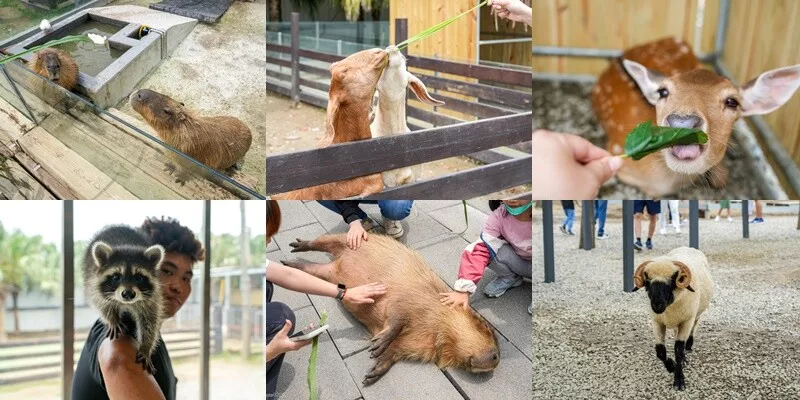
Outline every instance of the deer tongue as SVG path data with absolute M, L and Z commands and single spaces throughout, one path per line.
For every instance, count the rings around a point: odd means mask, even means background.
M 671 150 L 672 154 L 677 158 L 681 160 L 691 160 L 695 159 L 699 157 L 701 153 L 701 148 L 699 144 L 691 144 L 689 145 L 677 145 L 672 147 Z

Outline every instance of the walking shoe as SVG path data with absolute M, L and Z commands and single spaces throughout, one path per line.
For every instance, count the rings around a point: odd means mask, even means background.
M 720 218 L 718 214 L 717 216 L 716 216 L 714 221 L 717 222 L 721 221 L 720 220 Z
M 749 223 L 756 224 L 763 223 L 765 222 L 763 218 L 755 218 Z
M 605 233 L 601 234 L 599 234 L 597 235 L 597 239 L 604 240 L 608 239 L 610 237 Z
M 530 315 L 532 315 L 532 303 L 531 303 L 528 308 L 527 310 Z
M 404 231 L 400 221 L 387 219 L 384 219 L 383 224 L 386 234 L 391 237 L 395 239 L 399 239 L 403 235 Z
M 732 217 L 729 217 L 727 218 L 728 222 L 733 222 L 733 221 Z
M 575 236 L 575 233 L 570 230 L 570 231 L 567 232 L 567 234 L 571 236 Z
M 653 245 L 651 240 L 649 237 L 646 241 L 646 246 L 648 250 L 652 250 L 653 249 Z
M 377 224 L 371 217 L 367 216 L 366 218 L 361 220 L 362 228 L 367 232 L 373 232 L 376 227 L 378 226 Z
M 681 233 L 681 229 L 680 226 L 676 226 L 675 228 L 675 232 L 676 234 L 680 234 Z
M 564 234 L 568 234 L 565 226 L 563 225 L 560 226 L 560 231 Z
M 641 251 L 643 247 L 641 242 L 642 241 L 638 240 L 634 242 L 634 247 L 637 251 Z
M 659 232 L 662 235 L 667 235 L 667 229 L 665 228 L 661 228 Z
M 510 278 L 498 277 L 496 278 L 487 285 L 484 290 L 484 294 L 488 297 L 495 298 L 502 296 L 508 289 L 522 285 L 523 281 L 521 276 L 516 275 L 516 276 Z

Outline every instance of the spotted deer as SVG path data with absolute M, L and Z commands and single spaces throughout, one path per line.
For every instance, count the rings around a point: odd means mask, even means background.
M 626 135 L 638 124 L 650 120 L 661 126 L 701 129 L 709 135 L 707 144 L 676 145 L 647 156 L 639 161 L 626 159 L 618 174 L 621 181 L 639 188 L 649 196 L 659 197 L 676 193 L 679 189 L 707 178 L 712 187 L 721 188 L 727 184 L 728 172 L 722 161 L 727 150 L 734 123 L 741 117 L 768 114 L 788 101 L 800 85 L 800 65 L 769 70 L 738 88 L 727 78 L 700 67 L 700 63 L 686 43 L 674 38 L 666 38 L 628 49 L 601 74 L 593 90 L 592 103 L 596 116 L 607 134 L 609 152 L 616 155 L 623 154 Z

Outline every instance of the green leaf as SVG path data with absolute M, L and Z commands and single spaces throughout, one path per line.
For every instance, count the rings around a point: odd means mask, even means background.
M 639 160 L 644 157 L 661 149 L 677 145 L 704 144 L 708 142 L 708 137 L 706 133 L 698 129 L 664 127 L 652 125 L 651 122 L 647 121 L 636 126 L 626 138 L 625 145 L 625 154 L 621 157 L 629 157 L 635 160 Z
M 42 45 L 36 46 L 14 55 L 0 59 L 0 65 L 1 65 L 19 58 L 27 54 L 36 52 L 43 49 L 67 43 L 84 41 L 85 42 L 92 42 L 87 35 L 73 35 L 71 36 L 66 36 L 62 38 L 50 41 Z
M 418 34 L 413 37 L 409 38 L 402 42 L 396 45 L 396 49 L 400 50 L 417 41 L 425 38 L 435 33 L 444 28 L 448 25 L 454 22 L 465 15 L 483 6 L 488 3 L 488 0 L 484 0 L 483 2 L 472 8 L 456 16 L 450 18 L 429 28 Z
M 307 379 L 309 390 L 311 400 L 318 400 L 318 390 L 316 372 L 318 345 L 318 340 L 319 336 L 317 336 L 312 339 L 311 349 L 311 353 L 309 358 Z M 321 318 L 318 326 L 322 326 L 326 324 L 327 320 L 327 311 L 322 311 Z

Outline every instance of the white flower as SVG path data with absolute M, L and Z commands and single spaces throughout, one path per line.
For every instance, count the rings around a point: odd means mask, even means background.
M 51 29 L 52 28 L 50 23 L 48 20 L 44 19 L 40 22 L 40 24 L 39 26 L 42 31 L 46 31 Z
M 100 45 L 104 45 L 108 39 L 104 36 L 103 36 L 91 33 L 86 34 L 93 43 Z

